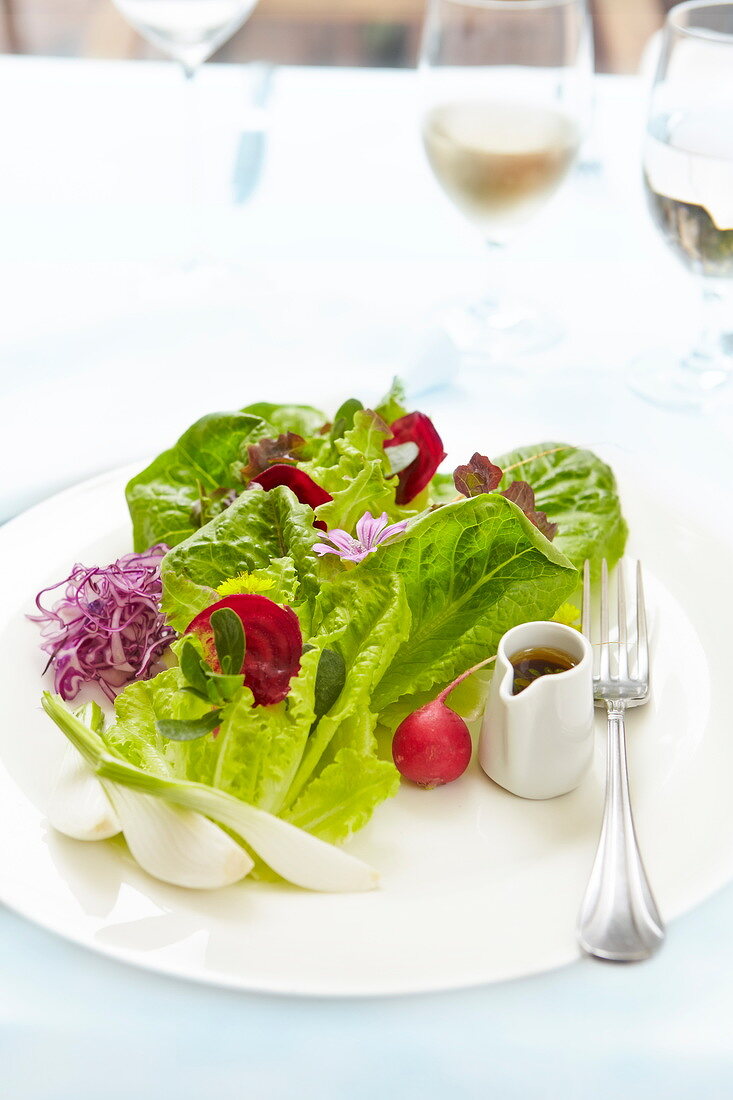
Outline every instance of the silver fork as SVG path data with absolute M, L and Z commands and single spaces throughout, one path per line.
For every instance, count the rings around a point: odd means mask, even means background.
M 626 752 L 625 713 L 627 709 L 644 704 L 649 697 L 649 654 L 641 565 L 637 562 L 636 581 L 636 637 L 629 641 L 628 616 L 622 565 L 617 570 L 618 599 L 617 642 L 611 642 L 609 636 L 608 567 L 604 559 L 601 575 L 600 643 L 599 674 L 594 677 L 594 696 L 597 706 L 607 708 L 608 726 L 605 805 L 598 849 L 578 919 L 577 932 L 580 947 L 590 955 L 612 961 L 637 961 L 650 957 L 664 941 L 665 931 L 646 874 L 638 847 L 630 801 Z M 583 633 L 591 641 L 590 565 L 586 560 L 584 570 L 582 622 Z M 612 673 L 611 649 L 617 651 L 617 673 Z M 634 676 L 631 672 L 631 657 L 636 656 Z

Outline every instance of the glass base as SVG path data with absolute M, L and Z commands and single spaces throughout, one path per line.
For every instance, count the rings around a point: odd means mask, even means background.
M 562 338 L 564 329 L 560 321 L 534 304 L 520 299 L 502 298 L 486 298 L 462 307 L 452 307 L 442 318 L 444 328 L 457 349 L 465 355 L 488 360 L 511 359 L 552 346 Z
M 693 411 L 702 408 L 717 397 L 721 390 L 733 379 L 733 358 L 726 356 L 706 359 L 693 353 L 682 359 L 669 349 L 655 349 L 644 353 L 632 361 L 629 372 L 628 385 L 633 392 L 647 401 L 659 407 L 681 411 Z

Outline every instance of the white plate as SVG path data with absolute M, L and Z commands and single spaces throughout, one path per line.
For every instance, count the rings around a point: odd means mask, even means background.
M 575 959 L 574 921 L 596 843 L 602 798 L 603 728 L 600 716 L 595 770 L 575 793 L 548 802 L 529 802 L 513 797 L 487 781 L 475 766 L 456 784 L 429 792 L 407 788 L 379 810 L 349 848 L 382 870 L 382 889 L 370 894 L 333 896 L 247 882 L 210 894 L 168 887 L 145 876 L 119 842 L 79 843 L 54 834 L 41 810 L 61 738 L 38 706 L 42 665 L 36 627 L 23 619 L 38 588 L 65 575 L 74 561 L 106 562 L 129 549 L 129 525 L 122 491 L 129 469 L 95 479 L 50 499 L 0 530 L 3 578 L 12 582 L 0 605 L 0 696 L 4 705 L 0 732 L 0 897 L 10 906 L 44 926 L 93 949 L 153 970 L 242 989 L 317 995 L 393 994 L 463 987 L 541 971 Z M 623 501 L 633 534 L 631 549 L 646 561 L 654 626 L 655 698 L 630 718 L 630 765 L 639 834 L 651 879 L 666 919 L 690 908 L 733 875 L 733 750 L 727 693 L 731 676 L 727 640 L 733 616 L 733 550 L 729 539 L 675 515 L 622 477 Z

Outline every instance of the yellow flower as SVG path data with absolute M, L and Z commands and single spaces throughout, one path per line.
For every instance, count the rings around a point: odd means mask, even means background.
M 577 607 L 567 601 L 559 607 L 552 618 L 552 621 L 560 623 L 580 630 L 580 620 L 581 612 Z
M 265 592 L 273 588 L 275 583 L 273 579 L 266 576 L 259 576 L 257 570 L 253 572 L 241 572 L 236 576 L 225 581 L 216 588 L 217 593 L 223 597 L 238 594 L 252 594 Z

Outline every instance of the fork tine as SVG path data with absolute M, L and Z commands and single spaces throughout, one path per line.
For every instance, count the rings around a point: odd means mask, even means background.
M 637 678 L 644 683 L 648 683 L 649 673 L 648 638 L 641 562 L 637 560 L 636 587 L 637 646 Z
M 600 663 L 599 674 L 601 680 L 610 680 L 609 629 L 608 569 L 606 558 L 603 558 L 601 566 L 601 597 L 600 620 Z
M 581 620 L 581 626 L 582 632 L 589 641 L 591 641 L 591 598 L 590 575 L 590 563 L 587 558 L 584 563 L 583 578 L 583 590 Z
M 618 678 L 624 680 L 628 678 L 627 620 L 627 613 L 625 586 L 623 563 L 619 562 L 617 569 L 618 639 L 617 649 L 618 653 Z

